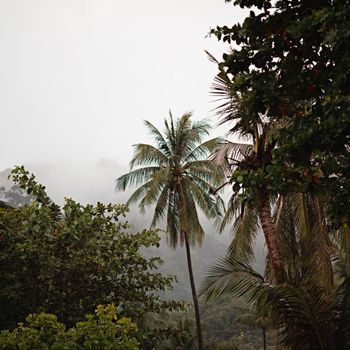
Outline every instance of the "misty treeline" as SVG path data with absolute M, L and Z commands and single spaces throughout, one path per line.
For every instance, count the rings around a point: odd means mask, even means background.
M 11 173 L 14 186 L 1 188 L 0 217 L 0 326 L 0 349 L 233 349 L 344 350 L 350 348 L 350 231 L 349 227 L 350 191 L 350 60 L 350 1 L 324 0 L 310 1 L 226 0 L 232 4 L 250 11 L 241 24 L 213 28 L 209 34 L 232 46 L 219 60 L 208 52 L 208 58 L 219 69 L 212 86 L 212 94 L 218 99 L 217 118 L 227 129 L 227 138 L 210 139 L 210 126 L 207 120 L 195 121 L 191 114 L 166 117 L 162 126 L 145 121 L 150 144 L 136 144 L 129 171 L 116 180 L 116 190 L 133 189 L 126 204 L 110 204 L 82 205 L 70 198 L 61 207 L 50 199 L 45 190 L 26 169 L 17 166 Z M 204 216 L 211 221 L 210 231 L 230 231 L 230 241 L 205 240 Z M 129 225 L 124 217 L 129 209 L 138 220 L 139 233 Z M 177 278 L 188 291 L 177 295 L 170 292 Z M 257 257 L 257 240 L 263 238 L 267 254 Z M 144 227 L 140 212 L 150 212 L 150 226 Z M 176 268 L 172 269 L 161 267 L 163 260 Z

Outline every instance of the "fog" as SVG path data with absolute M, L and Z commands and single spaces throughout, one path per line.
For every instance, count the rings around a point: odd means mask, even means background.
M 77 178 L 74 170 L 78 170 L 79 176 L 89 176 L 74 165 L 80 162 L 98 163 L 103 159 L 110 159 L 125 167 L 130 159 L 133 144 L 148 141 L 141 119 L 147 119 L 159 126 L 171 108 L 175 117 L 192 110 L 196 119 L 213 116 L 209 87 L 216 72 L 216 67 L 206 59 L 205 49 L 220 57 L 227 47 L 213 38 L 206 37 L 211 27 L 225 24 L 230 25 L 242 18 L 243 12 L 222 0 L 204 0 L 199 2 L 192 0 L 139 0 L 131 1 L 109 0 L 0 0 L 0 90 L 1 146 L 0 170 L 19 164 L 40 162 L 55 166 L 55 170 L 69 183 Z M 213 135 L 222 134 L 222 130 L 215 131 Z M 58 177 L 57 186 L 62 186 Z M 217 120 L 212 118 L 214 125 Z
M 0 149 L 0 171 L 18 165 L 23 165 L 37 176 L 37 181 L 45 185 L 51 198 L 62 205 L 65 197 L 70 197 L 82 203 L 110 202 L 115 203 L 124 203 L 130 194 L 114 192 L 115 179 L 127 171 L 133 144 L 143 142 L 151 142 L 141 120 L 147 119 L 162 129 L 162 123 L 171 108 L 174 117 L 193 110 L 195 119 L 210 118 L 214 126 L 218 121 L 213 110 L 213 97 L 209 94 L 210 86 L 217 71 L 216 66 L 208 61 L 204 49 L 219 58 L 230 48 L 207 35 L 210 29 L 218 25 L 232 25 L 244 18 L 244 11 L 220 0 L 137 0 L 131 1 L 107 0 L 0 0 L 0 114 L 1 126 Z M 222 127 L 214 130 L 211 136 L 222 136 L 227 129 Z M 209 233 L 216 234 L 215 230 L 210 228 Z
M 0 171 L 18 165 L 23 165 L 36 175 L 39 182 L 44 184 L 53 199 L 62 205 L 64 197 L 71 197 L 83 203 L 100 201 L 113 202 L 125 202 L 128 195 L 114 192 L 115 179 L 127 171 L 133 143 L 150 142 L 142 120 L 146 118 L 162 129 L 163 120 L 168 114 L 170 108 L 176 117 L 188 111 L 194 111 L 194 119 L 211 118 L 213 126 L 218 121 L 213 112 L 212 98 L 209 94 L 210 86 L 217 71 L 216 66 L 207 60 L 204 50 L 208 50 L 219 58 L 228 47 L 207 36 L 209 30 L 217 25 L 229 25 L 242 19 L 243 12 L 222 0 L 185 1 L 155 0 L 122 1 L 118 0 L 0 0 L 0 110 L 1 126 L 0 149 Z M 212 136 L 222 135 L 227 129 L 223 128 L 213 130 Z

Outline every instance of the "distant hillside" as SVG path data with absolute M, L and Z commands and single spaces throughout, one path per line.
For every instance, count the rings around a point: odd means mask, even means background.
M 12 186 L 12 181 L 8 179 L 8 177 L 10 173 L 11 169 L 8 168 L 0 172 L 0 187 L 3 186 L 6 188 L 8 188 Z
M 64 197 L 70 197 L 83 204 L 101 202 L 109 203 L 110 202 L 114 203 L 125 202 L 127 195 L 123 193 L 117 193 L 114 191 L 115 183 L 115 179 L 127 170 L 120 166 L 116 161 L 107 159 L 100 159 L 99 161 L 93 162 L 68 162 L 36 163 L 24 164 L 25 168 L 36 176 L 38 182 L 45 186 L 50 197 L 56 202 L 60 204 L 64 203 Z M 10 183 L 7 179 L 10 169 L 0 172 L 0 186 L 8 187 Z

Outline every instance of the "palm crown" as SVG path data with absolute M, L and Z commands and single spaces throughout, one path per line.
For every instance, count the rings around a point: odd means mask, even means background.
M 160 221 L 165 221 L 171 247 L 176 247 L 179 237 L 182 244 L 184 236 L 186 233 L 191 244 L 202 241 L 204 232 L 199 220 L 197 207 L 201 209 L 207 217 L 214 218 L 218 213 L 218 209 L 222 203 L 218 196 L 215 201 L 214 194 L 216 186 L 223 180 L 223 170 L 212 161 L 207 159 L 208 155 L 214 151 L 221 140 L 217 138 L 211 139 L 202 143 L 203 138 L 209 134 L 210 126 L 205 120 L 192 122 L 190 112 L 174 121 L 170 112 L 170 119 L 164 121 L 165 128 L 162 134 L 151 122 L 145 121 L 146 126 L 154 141 L 154 145 L 146 144 L 139 144 L 135 145 L 134 155 L 130 163 L 130 172 L 117 179 L 117 190 L 124 190 L 129 186 L 139 186 L 133 193 L 126 204 L 130 205 L 139 202 L 139 206 L 142 212 L 148 205 L 155 205 L 154 213 L 151 226 L 155 226 Z

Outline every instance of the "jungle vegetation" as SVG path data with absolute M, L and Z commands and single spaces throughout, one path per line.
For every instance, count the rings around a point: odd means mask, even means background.
M 82 205 L 68 198 L 62 208 L 51 200 L 42 186 L 22 167 L 16 167 L 11 174 L 14 184 L 12 188 L 0 187 L 0 327 L 0 349 L 36 348 L 107 349 L 223 349 L 344 350 L 350 347 L 350 81 L 350 3 L 346 0 L 225 0 L 228 4 L 250 10 L 243 22 L 211 29 L 210 35 L 230 46 L 219 60 L 207 52 L 209 60 L 218 67 L 211 94 L 218 100 L 215 119 L 228 128 L 223 138 L 210 139 L 208 120 L 196 121 L 190 113 L 174 118 L 171 113 L 165 120 L 163 130 L 145 120 L 145 125 L 153 144 L 136 144 L 129 172 L 119 177 L 116 183 L 117 191 L 135 187 L 126 205 L 110 204 Z M 162 233 L 158 228 L 164 229 L 170 249 L 164 257 L 170 264 L 185 258 L 193 303 L 185 303 L 166 297 L 166 293 L 176 281 L 176 274 L 183 274 L 185 266 L 160 273 L 161 258 L 156 254 Z M 230 240 L 209 269 L 204 271 L 195 265 L 206 259 L 198 253 L 206 232 L 202 217 L 211 219 L 217 231 L 231 231 Z M 150 227 L 135 233 L 124 218 L 129 206 L 132 211 L 153 213 Z M 262 236 L 266 249 L 263 266 L 258 266 L 256 248 Z M 179 246 L 184 247 L 185 255 L 180 255 Z M 220 198 L 229 194 L 227 204 Z

